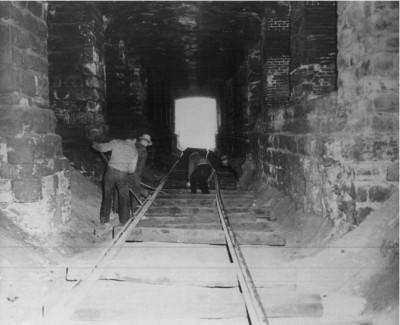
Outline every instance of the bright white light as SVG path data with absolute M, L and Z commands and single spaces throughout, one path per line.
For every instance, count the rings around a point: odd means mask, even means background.
M 200 148 L 214 150 L 216 146 L 215 142 L 215 138 L 217 131 L 217 121 L 216 100 L 208 97 L 190 97 L 176 100 L 175 101 L 175 133 L 177 134 L 178 142 L 178 149 L 183 150 L 189 147 L 196 148 Z

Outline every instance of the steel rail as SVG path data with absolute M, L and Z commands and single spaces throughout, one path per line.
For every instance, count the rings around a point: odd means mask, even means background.
M 98 259 L 86 274 L 81 279 L 77 281 L 65 296 L 55 305 L 48 312 L 44 311 L 43 319 L 42 319 L 34 324 L 53 325 L 62 325 L 67 323 L 70 317 L 80 302 L 95 284 L 100 277 L 102 272 L 102 266 L 111 260 L 120 250 L 132 231 L 143 217 L 165 184 L 168 178 L 182 157 L 180 156 L 174 163 L 166 175 L 162 179 L 156 189 L 149 198 L 144 203 L 133 218 L 129 219 L 119 232 L 115 236 L 111 242 L 110 246 L 103 251 Z
M 216 204 L 222 227 L 225 234 L 228 250 L 235 266 L 239 283 L 241 288 L 251 325 L 269 325 L 269 324 L 266 312 L 255 286 L 254 282 L 235 234 L 232 229 L 229 220 L 226 215 L 224 207 L 217 173 L 214 170 L 214 179 L 216 191 Z

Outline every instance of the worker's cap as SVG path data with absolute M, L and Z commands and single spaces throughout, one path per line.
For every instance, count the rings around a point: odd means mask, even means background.
M 143 134 L 139 139 L 139 140 L 143 140 L 147 142 L 150 147 L 152 144 L 151 138 L 150 135 L 146 134 Z

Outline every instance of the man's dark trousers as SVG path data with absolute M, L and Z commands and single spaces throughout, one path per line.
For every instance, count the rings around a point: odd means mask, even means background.
M 208 180 L 210 176 L 212 171 L 211 167 L 207 164 L 201 164 L 196 167 L 196 168 L 190 176 L 190 180 L 191 192 L 196 194 L 197 188 L 201 189 L 202 193 L 206 194 L 209 193 L 208 182 Z
M 128 172 L 123 172 L 113 168 L 108 167 L 103 180 L 103 198 L 100 213 L 100 219 L 101 223 L 109 222 L 112 201 L 114 188 L 116 187 L 118 191 L 118 209 L 119 219 L 120 223 L 125 223 L 129 218 L 129 201 L 128 176 Z

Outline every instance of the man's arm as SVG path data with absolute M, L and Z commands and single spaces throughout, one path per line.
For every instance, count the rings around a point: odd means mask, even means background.
M 113 148 L 115 143 L 113 139 L 112 141 L 104 143 L 101 143 L 95 142 L 92 144 L 92 148 L 100 152 L 105 152 L 112 151 Z

